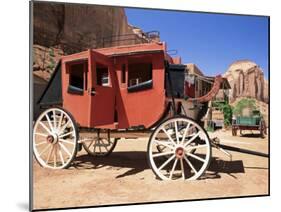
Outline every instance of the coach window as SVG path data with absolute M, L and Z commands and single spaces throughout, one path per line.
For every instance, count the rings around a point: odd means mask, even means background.
M 87 62 L 79 62 L 81 63 L 70 64 L 69 67 L 69 86 L 68 90 L 70 93 L 74 93 L 78 94 L 82 93 L 84 92 L 82 91 L 87 89 L 87 66 L 88 68 Z
M 152 80 L 152 63 L 135 63 L 133 64 L 129 64 L 128 71 L 128 87 L 134 86 L 139 84 L 142 83 Z
M 97 85 L 102 86 L 110 86 L 110 84 L 109 71 L 107 66 L 100 64 L 97 63 L 96 67 L 97 81 Z

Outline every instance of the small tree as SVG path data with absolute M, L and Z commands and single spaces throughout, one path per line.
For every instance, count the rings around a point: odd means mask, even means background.
M 231 106 L 226 102 L 225 101 L 223 102 L 213 102 L 213 106 L 218 108 L 219 110 L 223 112 L 224 118 L 224 125 L 227 126 L 231 125 L 232 121 L 232 110 L 233 110 Z

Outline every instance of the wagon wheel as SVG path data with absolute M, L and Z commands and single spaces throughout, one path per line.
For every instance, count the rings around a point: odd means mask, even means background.
M 243 135 L 243 131 L 244 130 L 240 129 L 240 135 L 243 136 L 244 134 Z
M 264 135 L 267 135 L 267 129 L 265 121 L 263 121 L 264 123 Z
M 263 138 L 265 137 L 265 133 L 264 133 L 266 129 L 265 126 L 265 124 L 263 120 L 261 120 L 260 123 L 260 137 Z
M 205 130 L 193 120 L 185 117 L 173 117 L 161 123 L 154 131 L 150 137 L 148 145 L 148 158 L 149 164 L 156 176 L 163 180 L 172 180 L 176 179 L 193 180 L 197 179 L 205 172 L 209 165 L 211 157 L 211 149 L 210 140 Z M 160 144 L 161 145 L 166 147 L 165 151 L 159 152 L 157 148 Z M 167 131 L 173 129 L 173 134 Z M 192 152 L 195 148 L 196 153 Z M 173 128 L 170 128 L 172 124 Z
M 46 168 L 56 169 L 60 169 L 65 168 L 69 166 L 73 160 L 77 152 L 77 147 L 78 133 L 76 125 L 74 120 L 70 113 L 60 108 L 50 108 L 41 113 L 35 123 L 33 131 L 33 151 L 36 159 L 40 165 Z
M 82 144 L 85 150 L 89 155 L 98 157 L 107 156 L 111 154 L 115 147 L 119 138 L 110 138 L 110 133 L 108 130 L 108 134 L 107 138 L 100 138 L 99 136 L 99 132 L 97 137 L 98 138 L 96 138 L 89 142 L 83 142 Z
M 237 136 L 237 130 L 235 126 L 232 126 L 232 134 L 233 136 Z

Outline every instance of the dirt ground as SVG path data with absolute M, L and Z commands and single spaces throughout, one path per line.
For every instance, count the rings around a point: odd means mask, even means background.
M 34 209 L 101 205 L 135 203 L 142 202 L 155 202 L 173 200 L 182 200 L 253 195 L 261 195 L 268 194 L 268 159 L 260 157 L 232 152 L 232 162 L 228 157 L 217 150 L 213 148 L 213 159 L 207 173 L 203 176 L 201 180 L 191 181 L 161 181 L 157 179 L 148 165 L 146 157 L 146 151 L 148 138 L 141 138 L 143 139 L 120 140 L 117 145 L 114 151 L 110 156 L 103 158 L 95 158 L 88 156 L 84 150 L 79 152 L 73 164 L 70 168 L 62 170 L 52 170 L 41 168 L 34 159 Z M 217 131 L 209 134 L 211 138 L 216 136 L 221 139 L 221 143 L 266 153 L 268 152 L 268 138 L 263 139 L 251 134 L 235 137 L 231 136 L 231 131 Z

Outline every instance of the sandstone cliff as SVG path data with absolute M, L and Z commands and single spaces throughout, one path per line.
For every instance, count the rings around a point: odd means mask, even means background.
M 58 61 L 61 55 L 69 54 L 82 51 L 91 48 L 98 48 L 119 45 L 124 45 L 144 42 L 148 42 L 148 38 L 145 35 L 142 30 L 136 27 L 129 25 L 127 19 L 124 9 L 120 7 L 115 7 L 91 5 L 56 3 L 44 2 L 34 2 L 33 35 L 34 33 L 33 52 L 33 69 L 36 75 L 48 80 L 52 72 L 55 65 Z M 123 36 L 120 40 L 120 35 Z
M 47 47 L 59 45 L 65 51 L 80 51 L 86 48 L 94 48 L 101 47 L 115 41 L 113 37 L 125 34 L 132 34 L 133 32 L 132 26 L 128 24 L 124 9 L 120 7 L 109 7 L 93 5 L 54 3 L 34 2 L 34 44 L 38 44 Z
M 229 82 L 232 89 L 230 91 L 230 101 L 233 102 L 240 97 L 247 97 L 254 98 L 259 101 L 268 103 L 268 85 L 267 80 L 264 79 L 264 74 L 261 68 L 255 63 L 251 61 L 247 60 L 240 60 L 231 64 L 226 72 L 223 76 L 227 78 Z

